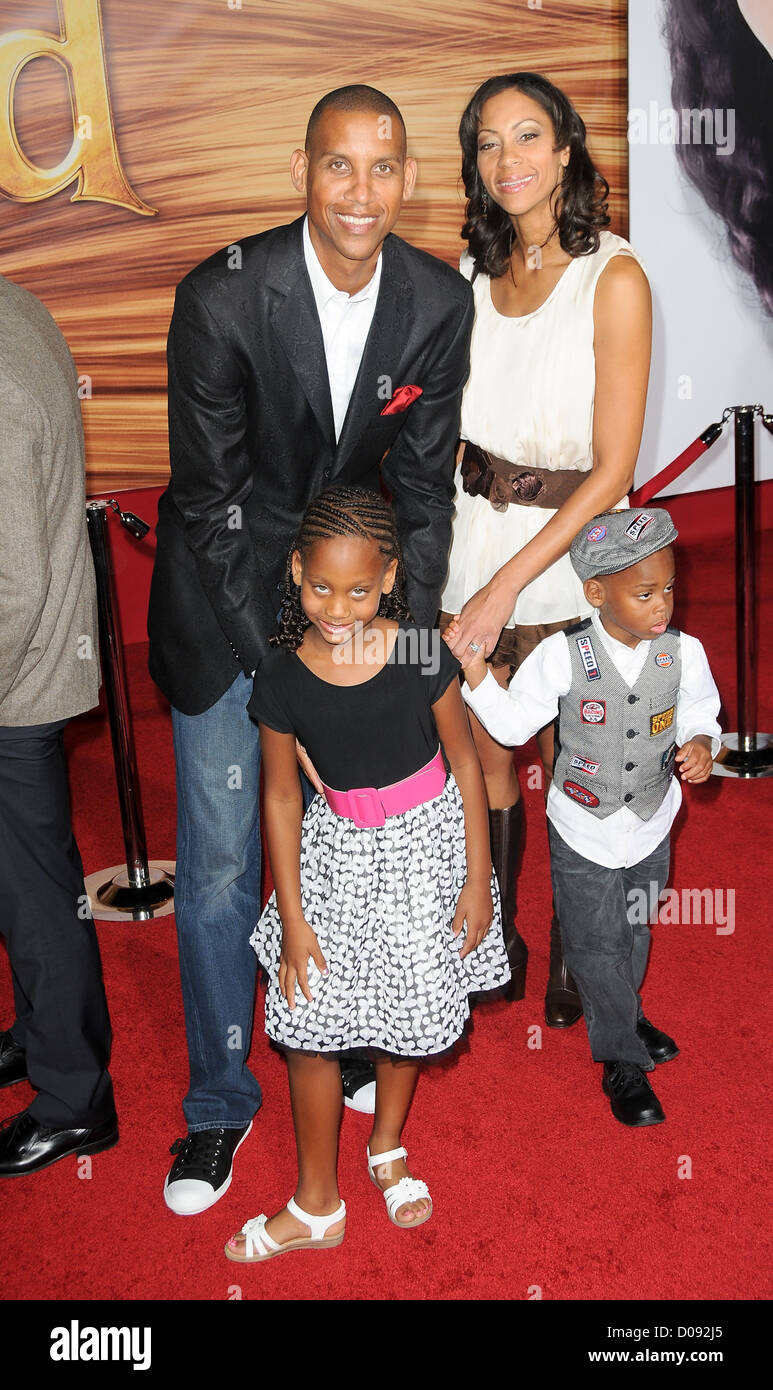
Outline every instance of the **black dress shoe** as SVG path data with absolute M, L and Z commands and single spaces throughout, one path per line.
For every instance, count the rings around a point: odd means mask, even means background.
M 652 1025 L 649 1021 L 642 1017 L 638 1022 L 636 1030 L 638 1035 L 644 1044 L 653 1062 L 660 1064 L 672 1059 L 679 1055 L 679 1048 L 672 1038 Z
M 665 1120 L 664 1112 L 643 1071 L 636 1063 L 622 1062 L 604 1062 L 602 1088 L 609 1097 L 613 1116 L 623 1124 L 637 1127 L 658 1124 Z
M 0 1177 L 27 1175 L 45 1168 L 67 1156 L 97 1153 L 113 1146 L 119 1141 L 116 1113 L 99 1126 L 91 1128 L 51 1128 L 44 1126 L 25 1110 L 4 1120 L 0 1125 Z
M 24 1049 L 14 1042 L 10 1031 L 2 1031 L 0 1035 L 0 1088 L 28 1079 L 26 1061 L 26 1053 Z

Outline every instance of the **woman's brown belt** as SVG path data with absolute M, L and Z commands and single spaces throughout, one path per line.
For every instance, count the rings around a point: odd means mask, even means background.
M 511 462 L 494 455 L 466 440 L 461 470 L 464 491 L 473 496 L 486 497 L 495 511 L 505 511 L 510 503 L 518 505 L 537 505 L 544 508 L 557 509 L 567 500 L 588 475 L 586 470 L 552 470 L 535 468 L 522 472 Z

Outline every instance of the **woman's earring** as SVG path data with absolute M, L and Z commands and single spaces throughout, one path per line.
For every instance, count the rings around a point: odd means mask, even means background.
M 486 217 L 488 212 L 488 197 L 485 188 L 482 195 L 482 212 L 484 217 Z

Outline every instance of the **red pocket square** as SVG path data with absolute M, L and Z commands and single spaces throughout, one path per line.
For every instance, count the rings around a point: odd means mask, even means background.
M 398 388 L 379 414 L 385 416 L 406 411 L 413 402 L 423 393 L 423 389 L 416 385 L 405 385 Z

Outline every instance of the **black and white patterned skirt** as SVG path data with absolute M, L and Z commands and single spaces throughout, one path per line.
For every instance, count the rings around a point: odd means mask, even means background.
M 433 800 L 386 820 L 384 827 L 361 829 L 333 812 L 321 795 L 313 800 L 303 820 L 301 850 L 301 894 L 305 918 L 317 935 L 329 972 L 324 978 L 313 961 L 309 960 L 310 1003 L 296 985 L 296 1008 L 291 1012 L 277 984 L 283 930 L 273 893 L 250 939 L 269 978 L 266 1000 L 266 1033 L 278 1043 L 296 1049 L 325 1052 L 371 1047 L 409 1058 L 444 1052 L 461 1036 L 469 1013 L 468 994 L 493 989 L 509 982 L 510 971 L 503 942 L 498 888 L 492 872 L 492 894 L 496 915 L 480 946 L 460 961 L 459 953 L 466 931 L 455 937 L 451 926 L 467 871 L 462 797 L 454 778 L 449 775 L 443 792 Z

